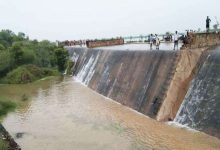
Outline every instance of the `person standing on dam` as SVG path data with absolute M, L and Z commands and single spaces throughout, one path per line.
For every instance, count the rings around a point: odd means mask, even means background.
M 177 51 L 178 49 L 178 44 L 179 36 L 177 30 L 174 35 L 174 51 L 177 46 Z
M 207 16 L 206 23 L 206 31 L 209 32 L 210 25 L 211 19 L 210 20 L 209 16 Z
M 160 41 L 157 35 L 158 34 L 155 34 L 156 46 L 156 50 L 159 50 Z
M 153 42 L 153 34 L 150 34 L 149 38 L 150 46 L 150 50 L 152 50 Z

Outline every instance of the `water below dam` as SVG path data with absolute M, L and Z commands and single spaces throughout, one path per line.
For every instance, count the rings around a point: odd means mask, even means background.
M 16 142 L 21 146 L 22 150 L 70 150 L 74 149 L 81 150 L 152 150 L 192 150 L 218 150 L 220 147 L 220 139 L 208 135 L 201 132 L 196 131 L 169 125 L 165 123 L 161 123 L 120 104 L 93 91 L 70 77 L 62 80 L 58 80 L 42 81 L 35 83 L 24 85 L 0 85 L 1 95 L 10 97 L 18 98 L 23 94 L 29 95 L 29 100 L 27 101 L 14 112 L 9 113 L 3 120 L 3 124 L 10 134 L 14 137 Z

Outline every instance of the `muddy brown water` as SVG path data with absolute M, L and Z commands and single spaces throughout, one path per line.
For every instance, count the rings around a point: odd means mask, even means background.
M 78 150 L 163 150 L 189 150 L 193 149 L 206 150 L 215 150 L 220 149 L 220 139 L 199 132 L 188 130 L 184 128 L 179 128 L 155 121 L 149 118 L 115 102 L 98 94 L 71 78 L 67 78 L 62 81 L 55 80 L 25 85 L 0 85 L 1 95 L 18 99 L 23 93 L 27 93 L 29 100 L 27 101 L 14 112 L 9 113 L 3 120 L 3 124 L 23 150 Z

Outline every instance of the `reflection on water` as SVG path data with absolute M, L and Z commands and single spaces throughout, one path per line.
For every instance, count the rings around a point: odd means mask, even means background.
M 139 114 L 96 93 L 70 78 L 60 83 L 54 83 L 49 88 L 45 89 L 40 88 L 32 97 L 29 107 L 24 107 L 20 108 L 15 112 L 10 114 L 4 119 L 3 123 L 6 128 L 14 137 L 23 150 L 70 150 L 74 149 L 81 150 L 127 150 L 170 149 L 198 149 L 202 150 L 213 149 L 219 149 L 220 145 L 220 140 L 216 138 L 209 136 L 199 132 L 194 132 L 176 128 L 157 122 L 143 115 Z M 23 136 L 16 138 L 16 134 L 18 133 Z

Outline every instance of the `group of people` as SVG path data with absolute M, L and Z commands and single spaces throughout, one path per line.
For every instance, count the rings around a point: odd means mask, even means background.
M 154 43 L 155 43 L 157 51 L 158 49 L 159 51 L 160 40 L 158 36 L 157 35 L 156 33 L 154 38 L 153 34 L 151 34 L 149 38 L 150 46 L 151 51 Z
M 150 50 L 152 50 L 154 44 L 156 46 L 156 50 L 159 50 L 160 42 L 160 40 L 157 34 L 153 35 L 154 34 L 150 34 L 149 39 L 150 46 Z M 173 40 L 174 42 L 174 46 L 173 50 L 178 50 L 179 41 L 180 35 L 179 37 L 177 30 L 174 35 L 170 37 L 174 39 L 170 39 L 172 40 L 171 41 Z M 210 20 L 209 16 L 207 16 L 206 21 L 206 32 L 209 32 L 210 30 L 210 26 L 211 18 Z M 192 32 L 191 30 L 190 32 Z M 184 39 L 186 39 L 185 37 Z M 188 31 L 187 32 L 188 34 Z
M 150 46 L 150 50 L 152 50 L 154 44 L 156 46 L 156 50 L 159 50 L 160 42 L 160 40 L 157 34 L 155 34 L 155 36 L 152 34 L 150 34 L 149 39 Z M 177 49 L 178 51 L 179 36 L 177 30 L 173 36 L 174 44 L 174 49 L 172 50 L 176 50 Z

